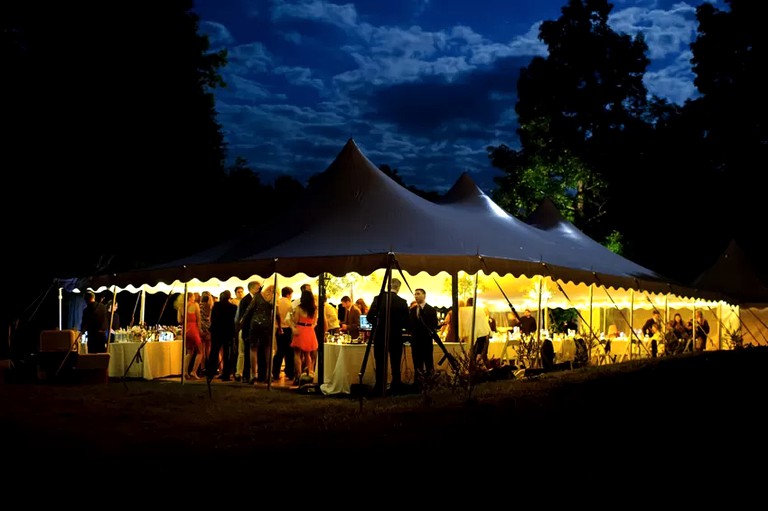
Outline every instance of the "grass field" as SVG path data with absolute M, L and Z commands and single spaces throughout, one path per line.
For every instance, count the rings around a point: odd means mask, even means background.
M 66 385 L 35 383 L 7 383 L 0 386 L 0 425 L 6 461 L 37 466 L 60 462 L 157 467 L 166 466 L 261 466 L 271 472 L 306 464 L 322 470 L 353 470 L 358 464 L 366 470 L 395 457 L 406 466 L 426 460 L 436 470 L 451 472 L 450 468 L 503 459 L 515 466 L 521 462 L 596 464 L 615 467 L 652 452 L 654 465 L 694 464 L 714 456 L 739 464 L 744 456 L 762 456 L 765 452 L 765 393 L 768 388 L 768 348 L 751 348 L 735 351 L 708 352 L 551 373 L 534 378 L 479 384 L 469 395 L 466 389 L 442 388 L 426 396 L 418 394 L 371 399 L 302 394 L 286 388 L 257 388 L 241 384 L 180 383 L 176 381 L 114 381 L 106 384 Z

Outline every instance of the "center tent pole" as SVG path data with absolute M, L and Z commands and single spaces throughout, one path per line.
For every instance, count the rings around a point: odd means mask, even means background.
M 275 260 L 273 288 L 272 307 L 273 311 L 272 316 L 272 330 L 271 341 L 269 344 L 267 363 L 268 367 L 267 376 L 267 390 L 271 390 L 273 355 L 273 344 L 275 343 L 277 315 L 276 303 L 278 291 L 277 284 L 278 286 L 277 269 L 277 259 Z M 323 346 L 320 346 L 319 350 Z
M 534 354 L 534 362 L 533 366 L 538 368 L 540 361 L 541 337 L 542 317 L 542 308 L 541 308 L 543 288 L 543 276 L 539 276 L 538 297 L 538 303 L 536 338 L 536 350 Z
M 325 333 L 326 329 L 325 324 L 326 283 L 325 272 L 320 272 L 318 279 L 318 299 L 319 305 L 316 335 L 318 339 L 318 356 L 315 369 L 316 375 L 319 384 L 324 382 L 324 351 Z
M 475 343 L 476 312 L 477 302 L 477 296 L 479 269 L 475 274 L 475 281 L 473 293 L 472 321 L 471 325 L 470 342 L 470 379 L 476 364 Z
M 182 362 L 181 381 L 184 385 L 184 377 L 187 368 L 184 367 L 186 358 L 186 343 L 187 323 L 188 305 L 187 307 L 188 295 L 189 291 L 188 288 L 188 282 L 184 282 L 183 303 L 183 307 L 184 309 L 182 327 L 182 354 L 181 358 Z

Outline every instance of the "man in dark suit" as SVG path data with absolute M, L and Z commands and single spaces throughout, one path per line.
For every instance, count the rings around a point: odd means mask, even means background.
M 434 371 L 433 346 L 433 339 L 434 333 L 438 327 L 437 311 L 430 305 L 426 303 L 426 293 L 424 289 L 418 288 L 414 291 L 415 303 L 411 307 L 409 313 L 408 329 L 411 335 L 411 352 L 415 375 L 415 383 L 420 386 Z
M 261 291 L 261 283 L 256 281 L 252 281 L 247 284 L 248 290 L 248 294 L 243 297 L 238 305 L 237 315 L 236 319 L 237 329 L 241 334 L 243 350 L 238 354 L 238 358 L 242 357 L 243 362 L 243 366 L 241 377 L 243 382 L 249 382 L 251 377 L 250 350 L 250 328 L 253 311 L 253 308 L 248 309 L 255 295 Z
M 87 291 L 84 295 L 86 305 L 82 315 L 81 332 L 87 332 L 87 347 L 88 353 L 103 353 L 107 352 L 107 333 L 109 326 L 108 312 L 106 307 L 103 303 L 95 301 L 95 294 L 91 291 Z
M 353 304 L 349 296 L 344 296 L 341 300 L 341 304 L 345 312 L 344 319 L 341 324 L 341 328 L 342 332 L 349 334 L 351 339 L 358 339 L 360 335 L 360 311 L 355 304 Z
M 535 335 L 537 326 L 536 325 L 536 319 L 532 317 L 530 309 L 525 309 L 523 316 L 519 318 L 520 322 L 520 330 L 521 334 L 526 336 Z
M 368 313 L 368 318 L 374 328 L 373 339 L 375 370 L 376 381 L 373 392 L 378 395 L 383 395 L 386 388 L 387 350 L 389 355 L 391 369 L 391 388 L 393 393 L 402 388 L 401 373 L 401 362 L 403 347 L 402 334 L 407 325 L 408 319 L 408 306 L 407 301 L 397 295 L 401 284 L 400 279 L 392 278 L 390 282 L 391 293 L 383 292 L 374 298 Z M 385 337 L 389 329 L 389 340 Z

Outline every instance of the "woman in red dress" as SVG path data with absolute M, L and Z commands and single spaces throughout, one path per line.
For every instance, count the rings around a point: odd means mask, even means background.
M 201 316 L 200 308 L 193 293 L 188 293 L 188 299 L 186 307 L 186 319 L 185 338 L 186 350 L 183 368 L 185 379 L 197 380 L 201 379 L 197 374 L 203 360 L 202 343 L 200 332 L 199 323 Z M 184 319 L 184 308 L 180 307 L 177 312 L 178 322 L 183 325 Z M 190 368 L 194 356 L 194 365 Z

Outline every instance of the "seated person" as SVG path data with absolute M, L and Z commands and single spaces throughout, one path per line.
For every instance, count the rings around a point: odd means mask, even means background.
M 555 366 L 555 354 L 554 347 L 552 341 L 548 338 L 542 339 L 542 344 L 540 350 L 541 359 L 542 365 L 543 370 L 548 372 L 554 370 Z
M 575 368 L 588 366 L 589 362 L 589 352 L 586 345 L 584 339 L 580 337 L 576 337 L 574 341 L 576 348 L 574 359 L 572 365 Z

